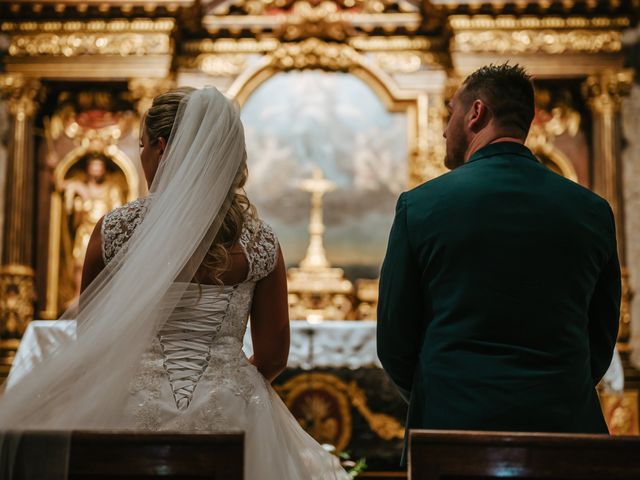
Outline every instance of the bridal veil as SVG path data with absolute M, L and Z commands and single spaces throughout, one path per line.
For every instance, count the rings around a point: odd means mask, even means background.
M 127 244 L 82 295 L 77 305 L 60 318 L 78 320 L 77 340 L 59 346 L 54 354 L 0 397 L 0 427 L 1 431 L 96 429 L 122 427 L 122 414 L 127 399 L 129 383 L 134 374 L 140 357 L 178 302 L 202 261 L 218 230 L 235 190 L 235 177 L 246 158 L 243 129 L 238 110 L 215 88 L 192 91 L 181 103 L 168 144 L 150 190 L 150 199 L 145 217 Z M 11 436 L 4 434 L 0 439 L 6 446 Z M 6 460 L 0 471 L 8 469 Z

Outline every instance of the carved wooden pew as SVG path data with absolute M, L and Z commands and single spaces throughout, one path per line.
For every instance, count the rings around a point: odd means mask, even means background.
M 481 432 L 414 430 L 409 433 L 409 480 L 472 480 L 500 478 L 535 480 L 623 480 L 640 479 L 640 437 L 611 437 L 604 435 L 584 435 Z
M 73 432 L 69 457 L 69 480 L 80 480 L 113 478 L 142 479 L 160 478 L 165 479 L 192 479 L 243 480 L 244 435 L 240 433 L 218 434 L 141 433 L 121 433 Z

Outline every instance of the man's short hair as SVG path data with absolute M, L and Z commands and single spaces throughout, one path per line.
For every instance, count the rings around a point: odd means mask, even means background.
M 482 67 L 467 77 L 463 84 L 464 89 L 461 96 L 464 103 L 470 105 L 475 99 L 480 99 L 485 102 L 493 114 L 497 125 L 505 130 L 506 134 L 526 137 L 535 114 L 534 105 L 534 91 L 530 76 L 526 73 L 525 69 L 517 64 L 512 66 L 506 63 L 501 65 L 490 65 Z

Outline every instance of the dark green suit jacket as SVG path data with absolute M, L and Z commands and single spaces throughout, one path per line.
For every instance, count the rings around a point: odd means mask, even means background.
M 621 291 L 614 218 L 607 202 L 589 190 L 550 171 L 524 146 L 510 141 L 488 145 L 474 154 L 464 166 L 400 195 L 381 276 L 378 315 L 378 355 L 386 371 L 409 403 L 407 428 L 456 429 L 514 431 L 607 433 L 595 388 L 610 364 L 617 334 Z

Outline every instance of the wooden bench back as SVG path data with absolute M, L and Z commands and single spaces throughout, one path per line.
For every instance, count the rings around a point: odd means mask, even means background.
M 413 480 L 474 480 L 500 478 L 528 480 L 640 480 L 640 437 L 613 437 L 602 435 L 528 434 L 519 433 L 416 430 L 409 432 L 409 478 Z
M 108 432 L 75 431 L 70 433 L 27 431 L 11 435 L 13 440 L 14 471 L 19 475 L 32 474 L 42 475 L 42 469 L 53 476 L 51 469 L 62 472 L 68 457 L 68 480 L 125 480 L 177 479 L 184 480 L 243 480 L 244 463 L 244 433 L 201 434 Z

